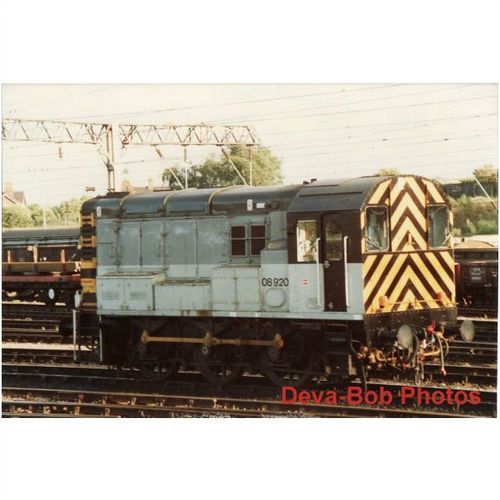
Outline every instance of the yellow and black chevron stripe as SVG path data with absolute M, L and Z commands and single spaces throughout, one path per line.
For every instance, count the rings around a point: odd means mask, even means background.
M 454 263 L 451 249 L 438 251 L 374 254 L 366 256 L 363 265 L 363 271 L 365 287 L 364 292 L 365 314 L 405 311 L 415 309 L 433 309 L 447 307 L 453 307 L 455 302 Z
M 412 310 L 454 307 L 455 301 L 454 266 L 453 254 L 451 249 L 428 250 L 427 208 L 429 204 L 446 204 L 446 199 L 441 190 L 433 181 L 413 176 L 402 176 L 381 182 L 368 199 L 367 205 L 388 206 L 389 218 L 390 252 L 366 253 L 364 238 L 362 243 L 363 261 L 364 303 L 366 314 L 397 312 Z M 361 224 L 364 235 L 365 218 L 363 210 L 361 218 Z
M 391 248 L 393 252 L 401 251 L 426 250 L 427 246 L 426 190 L 424 185 L 422 179 L 413 177 L 396 177 L 392 183 L 390 193 L 390 218 Z
M 369 199 L 368 204 L 376 205 L 380 205 L 384 204 L 388 206 L 390 197 L 390 188 L 394 181 L 392 180 L 386 180 L 377 185 L 375 190 Z
M 81 253 L 81 275 L 82 297 L 81 306 L 82 310 L 96 310 L 96 222 L 94 211 L 81 214 L 81 231 L 80 235 Z
M 427 200 L 429 204 L 438 204 L 447 203 L 444 196 L 433 182 L 427 179 L 422 179 L 423 184 L 425 185 L 427 196 Z

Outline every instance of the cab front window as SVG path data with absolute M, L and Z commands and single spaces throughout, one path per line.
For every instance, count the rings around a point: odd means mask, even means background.
M 388 249 L 388 216 L 386 207 L 368 207 L 366 210 L 366 231 L 365 229 L 366 247 L 367 251 L 384 251 Z
M 447 205 L 436 205 L 434 206 L 429 206 L 427 210 L 428 236 L 429 247 L 434 248 L 445 247 L 449 246 L 450 238 L 451 234 L 449 224 Z

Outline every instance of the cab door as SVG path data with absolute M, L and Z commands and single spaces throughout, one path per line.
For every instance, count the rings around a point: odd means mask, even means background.
M 324 300 L 325 311 L 346 311 L 346 299 L 345 268 L 346 256 L 344 252 L 347 247 L 345 243 L 345 231 L 343 227 L 343 218 L 339 215 L 325 215 L 322 221 L 322 249 L 324 273 L 324 286 L 325 302 Z

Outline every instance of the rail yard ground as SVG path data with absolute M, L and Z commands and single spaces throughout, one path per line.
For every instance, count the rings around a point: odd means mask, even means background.
M 4 304 L 2 351 L 2 412 L 4 417 L 271 417 L 309 418 L 314 417 L 497 417 L 497 321 L 493 318 L 475 318 L 478 325 L 476 339 L 470 344 L 458 339 L 451 343 L 444 370 L 438 362 L 426 365 L 425 373 L 416 381 L 413 375 L 393 371 L 370 376 L 364 384 L 360 379 L 339 384 L 328 379 L 318 380 L 302 388 L 272 386 L 259 373 L 247 373 L 237 382 L 225 387 L 215 387 L 204 380 L 197 371 L 182 370 L 171 380 L 164 382 L 146 381 L 138 370 L 118 369 L 100 364 L 93 346 L 73 347 L 71 336 L 60 334 L 60 324 L 68 319 L 69 312 L 59 308 L 47 308 L 38 304 Z

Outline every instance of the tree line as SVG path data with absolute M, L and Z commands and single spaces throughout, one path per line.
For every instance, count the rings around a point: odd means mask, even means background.
M 89 198 L 87 195 L 80 198 L 73 198 L 69 200 L 52 207 L 44 207 L 38 204 L 33 204 L 26 206 L 20 205 L 16 205 L 9 207 L 4 207 L 2 213 L 2 218 L 3 228 L 30 227 L 42 227 L 44 224 L 44 218 L 46 226 L 79 225 L 80 208 L 83 202 Z

